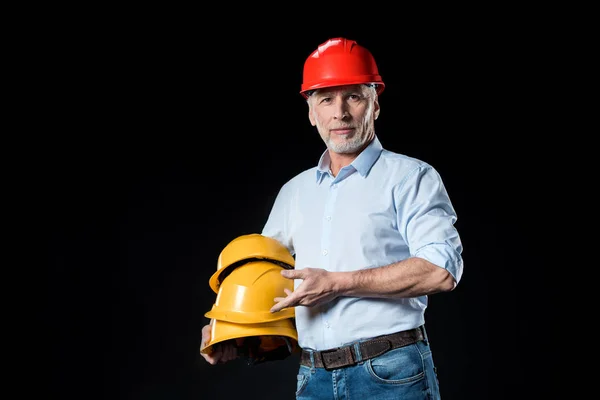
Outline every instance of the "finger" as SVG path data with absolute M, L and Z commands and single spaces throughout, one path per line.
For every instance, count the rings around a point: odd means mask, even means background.
M 301 279 L 303 275 L 303 274 L 302 270 L 290 270 L 284 269 L 281 271 L 281 275 L 286 278 L 293 279 Z
M 229 361 L 231 358 L 231 346 L 230 346 L 223 344 L 222 347 L 222 355 L 219 361 L 221 363 L 223 363 Z
M 222 350 L 220 344 L 216 344 L 211 347 L 212 350 L 209 354 L 201 353 L 202 357 L 209 363 L 212 365 L 214 365 L 218 363 L 222 357 Z
M 227 362 L 233 360 L 237 358 L 237 349 L 233 344 L 232 342 L 228 342 L 223 344 L 223 354 L 221 358 L 221 362 Z
M 280 302 L 290 296 L 293 292 L 292 290 L 285 288 L 284 287 L 284 291 L 287 296 L 285 297 L 275 297 L 274 300 L 276 302 Z
M 293 304 L 293 299 L 292 295 L 284 298 L 280 297 L 273 298 L 275 299 L 273 300 L 277 303 L 271 307 L 270 312 L 272 313 L 277 312 Z

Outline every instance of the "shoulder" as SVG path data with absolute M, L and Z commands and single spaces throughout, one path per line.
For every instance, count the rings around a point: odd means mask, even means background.
M 395 152 L 389 150 L 383 149 L 379 159 L 379 164 L 385 169 L 405 176 L 412 173 L 417 173 L 421 171 L 435 170 L 428 162 L 408 155 Z
M 281 190 L 283 192 L 289 191 L 295 188 L 304 186 L 307 184 L 314 184 L 317 179 L 317 167 L 312 167 L 297 174 L 288 180 L 282 185 Z

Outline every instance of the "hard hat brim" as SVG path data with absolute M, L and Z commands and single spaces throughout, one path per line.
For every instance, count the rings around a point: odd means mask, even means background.
M 252 324 L 238 324 L 220 320 L 214 320 L 211 332 L 211 340 L 204 345 L 199 351 L 204 354 L 210 354 L 213 350 L 212 346 L 221 342 L 232 339 L 256 336 L 284 336 L 292 339 L 297 342 L 298 338 L 293 319 L 283 319 L 283 320 Z

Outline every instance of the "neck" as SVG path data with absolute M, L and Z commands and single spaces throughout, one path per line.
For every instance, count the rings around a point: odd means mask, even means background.
M 359 152 L 350 154 L 344 154 L 336 153 L 330 150 L 329 149 L 330 163 L 330 170 L 333 176 L 338 176 L 337 175 L 342 168 L 351 164 L 354 159 L 358 156 Z
M 333 176 L 338 176 L 337 175 L 342 168 L 351 164 L 358 156 L 372 141 L 375 138 L 373 137 L 365 143 L 358 151 L 351 153 L 338 153 L 334 152 L 330 149 L 328 150 L 330 159 L 330 170 Z

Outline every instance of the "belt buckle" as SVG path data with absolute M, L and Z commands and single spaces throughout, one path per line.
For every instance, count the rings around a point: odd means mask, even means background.
M 334 369 L 348 366 L 357 364 L 353 354 L 351 350 L 351 346 L 345 346 L 343 347 L 337 348 L 329 350 L 324 350 L 319 352 L 324 369 L 329 371 Z M 331 353 L 338 353 L 342 355 L 348 355 L 343 359 L 339 356 L 333 359 L 331 363 L 326 362 L 325 355 Z M 346 361 L 351 360 L 349 363 Z M 343 360 L 345 362 L 339 362 Z

